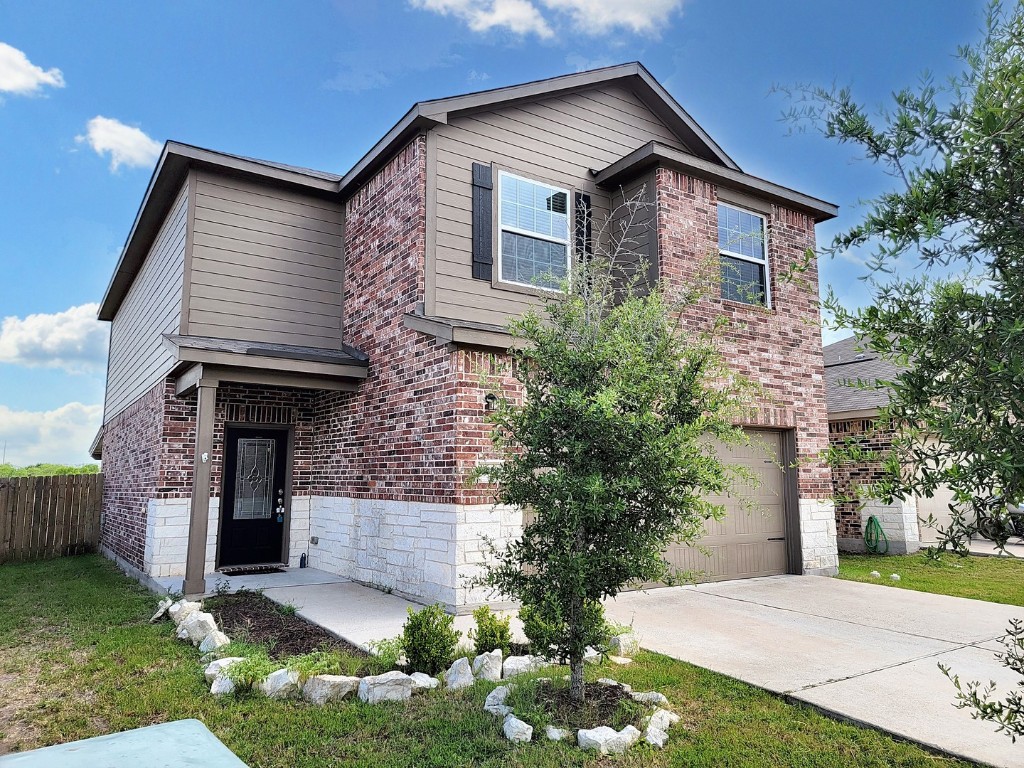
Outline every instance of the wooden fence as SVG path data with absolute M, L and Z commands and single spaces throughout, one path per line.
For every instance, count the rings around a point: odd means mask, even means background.
M 25 561 L 79 554 L 95 550 L 98 544 L 102 488 L 102 474 L 0 478 L 0 563 Z

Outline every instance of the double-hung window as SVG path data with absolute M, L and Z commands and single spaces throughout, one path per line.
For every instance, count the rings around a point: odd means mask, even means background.
M 718 207 L 718 234 L 721 269 L 721 294 L 724 299 L 755 305 L 770 306 L 770 301 L 765 219 L 762 215 L 719 202 Z
M 502 282 L 557 291 L 561 281 L 568 276 L 570 267 L 569 228 L 569 191 L 501 171 L 499 175 L 499 278 Z

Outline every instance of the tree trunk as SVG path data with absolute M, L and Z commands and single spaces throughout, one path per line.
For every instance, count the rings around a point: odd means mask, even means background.
M 574 702 L 581 704 L 585 702 L 584 671 L 584 663 L 582 657 L 570 658 L 570 699 Z

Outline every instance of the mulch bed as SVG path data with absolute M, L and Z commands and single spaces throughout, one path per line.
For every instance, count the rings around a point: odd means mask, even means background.
M 536 701 L 551 717 L 553 723 L 559 727 L 573 729 L 590 729 L 604 724 L 619 728 L 634 720 L 639 720 L 640 709 L 628 694 L 621 687 L 591 683 L 585 684 L 585 701 L 583 707 L 579 706 L 569 698 L 569 687 L 560 685 L 556 686 L 546 682 L 540 682 L 536 689 Z
M 204 601 L 204 610 L 211 612 L 230 639 L 265 645 L 271 658 L 280 659 L 319 650 L 334 650 L 367 658 L 365 652 L 353 645 L 336 637 L 323 628 L 285 610 L 281 606 L 258 592 L 243 590 L 233 594 L 220 595 Z

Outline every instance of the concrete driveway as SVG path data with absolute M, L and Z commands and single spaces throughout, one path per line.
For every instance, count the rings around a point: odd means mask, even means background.
M 955 689 L 936 667 L 941 661 L 966 680 L 997 681 L 1002 698 L 1019 681 L 993 657 L 1010 618 L 1024 618 L 1024 608 L 812 576 L 782 576 L 622 594 L 605 605 L 609 618 L 634 625 L 645 647 L 814 705 L 846 719 L 864 723 L 960 757 L 997 766 L 1024 766 L 1024 747 L 952 706 Z

